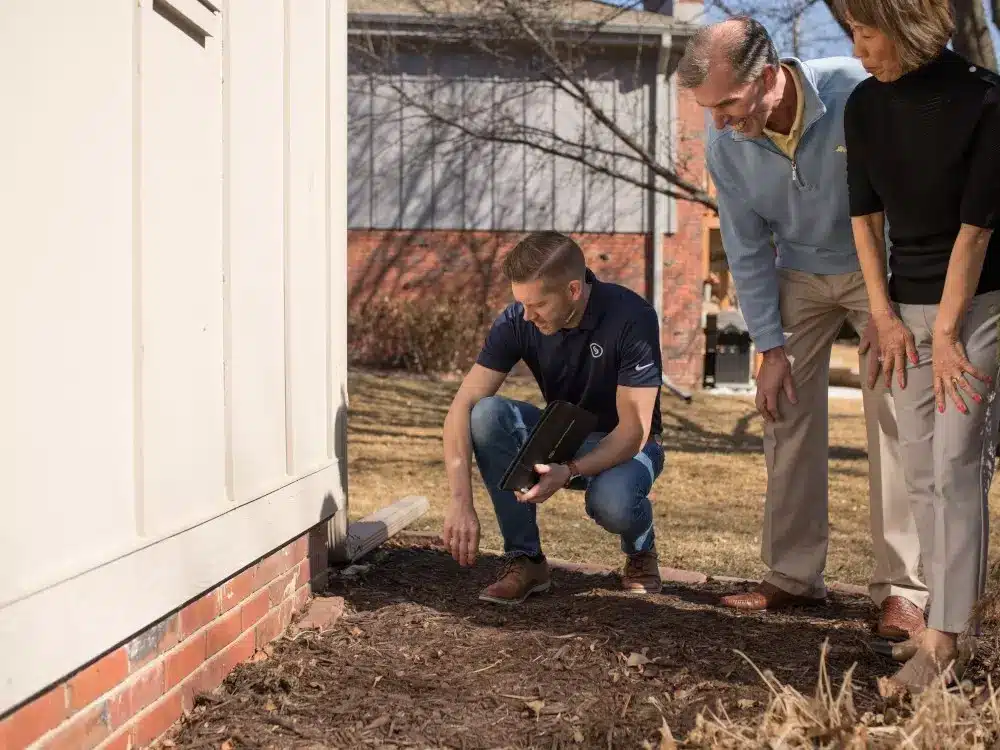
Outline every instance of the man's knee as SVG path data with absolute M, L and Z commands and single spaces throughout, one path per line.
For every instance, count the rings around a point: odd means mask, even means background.
M 642 495 L 633 482 L 629 482 L 625 476 L 606 473 L 592 479 L 586 494 L 585 505 L 589 516 L 608 532 L 619 534 L 627 532 L 632 525 L 635 508 Z
M 486 397 L 477 402 L 472 409 L 470 421 L 470 430 L 473 443 L 480 446 L 492 443 L 498 439 L 510 435 L 508 422 L 512 419 L 514 409 L 508 400 L 500 396 L 495 395 Z

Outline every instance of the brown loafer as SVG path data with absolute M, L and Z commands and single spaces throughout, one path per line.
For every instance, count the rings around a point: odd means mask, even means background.
M 920 634 L 926 627 L 924 612 L 914 604 L 902 596 L 887 596 L 881 605 L 879 617 L 876 626 L 876 632 L 880 637 L 890 640 L 907 640 Z
M 826 597 L 818 597 L 795 595 L 785 591 L 767 582 L 762 582 L 753 591 L 744 593 L 727 595 L 720 598 L 720 604 L 726 607 L 743 610 L 757 611 L 762 610 L 774 610 L 792 607 L 815 606 L 825 604 Z

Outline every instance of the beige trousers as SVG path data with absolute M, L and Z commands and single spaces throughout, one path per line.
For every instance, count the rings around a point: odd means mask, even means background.
M 952 633 L 963 632 L 968 625 L 978 635 L 978 623 L 970 619 L 976 602 L 983 595 L 987 571 L 988 533 L 988 495 L 994 469 L 998 415 L 995 389 L 967 376 L 971 385 L 986 398 L 979 404 L 967 397 L 968 414 L 961 414 L 949 398 L 943 414 L 935 408 L 931 356 L 932 334 L 938 306 L 900 305 L 900 317 L 913 333 L 919 357 L 917 366 L 908 366 L 906 388 L 900 389 L 895 379 L 893 388 L 900 429 L 903 464 L 924 557 L 924 568 L 930 591 L 929 627 Z M 1000 291 L 977 295 L 966 310 L 960 336 L 972 365 L 994 378 L 994 385 L 1000 378 L 998 331 L 1000 324 Z
M 824 575 L 828 546 L 828 469 L 829 453 L 828 408 L 829 366 L 833 343 L 846 318 L 860 334 L 868 323 L 868 301 L 862 272 L 826 276 L 780 269 L 780 309 L 798 402 L 794 406 L 782 394 L 779 401 L 780 421 L 765 423 L 764 447 L 767 473 L 767 484 L 762 541 L 762 558 L 769 570 L 765 581 L 796 595 L 821 596 L 826 592 Z M 866 387 L 867 358 L 878 354 L 872 349 L 860 361 L 868 448 L 870 521 L 875 567 L 869 585 L 871 599 L 878 605 L 889 595 L 902 596 L 924 609 L 928 598 L 927 588 L 919 578 L 920 544 L 902 469 L 892 394 L 880 378 L 874 390 Z

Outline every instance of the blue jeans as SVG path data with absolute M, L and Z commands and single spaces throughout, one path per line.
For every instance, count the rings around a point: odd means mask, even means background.
M 542 413 L 534 405 L 492 395 L 476 403 L 471 416 L 471 434 L 474 454 L 483 480 L 490 494 L 504 543 L 504 551 L 508 556 L 541 555 L 540 537 L 536 519 L 537 505 L 518 502 L 513 492 L 501 490 L 498 483 Z M 630 460 L 586 479 L 585 506 L 587 514 L 606 530 L 621 537 L 621 548 L 626 555 L 649 551 L 654 545 L 653 518 L 648 493 L 663 468 L 664 454 L 661 446 L 651 440 Z M 606 433 L 591 433 L 578 453 L 579 457 L 591 451 Z

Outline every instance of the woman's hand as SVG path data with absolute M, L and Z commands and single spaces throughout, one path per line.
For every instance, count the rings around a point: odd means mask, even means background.
M 976 403 L 982 403 L 982 398 L 965 376 L 970 375 L 988 385 L 992 385 L 992 378 L 974 367 L 967 357 L 964 346 L 956 334 L 935 329 L 932 341 L 932 359 L 935 400 L 938 411 L 944 413 L 946 406 L 946 396 L 951 398 L 959 412 L 968 415 L 968 408 L 959 390 L 963 392 Z
M 915 366 L 918 362 L 915 341 L 912 333 L 902 321 L 891 311 L 873 315 L 878 336 L 878 358 L 885 377 L 885 384 L 887 388 L 891 387 L 893 371 L 896 371 L 900 388 L 906 388 L 906 363 L 907 359 Z

